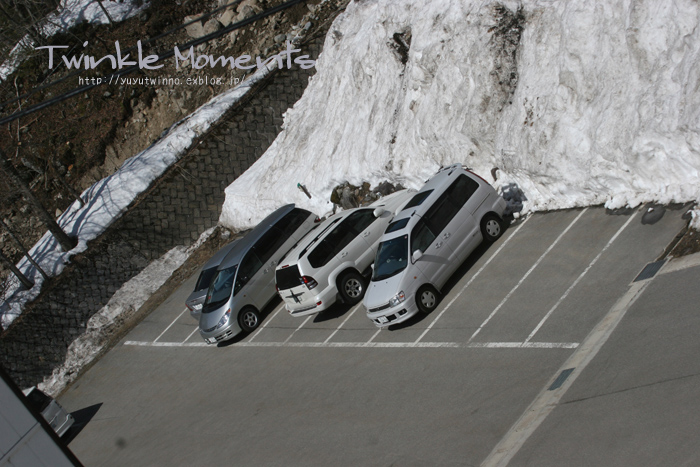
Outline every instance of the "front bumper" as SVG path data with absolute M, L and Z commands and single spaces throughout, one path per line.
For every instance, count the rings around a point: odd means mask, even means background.
M 232 318 L 232 322 L 227 325 L 217 329 L 207 331 L 200 329 L 199 330 L 200 335 L 207 344 L 217 344 L 231 339 L 241 332 L 240 328 L 237 324 L 236 320 Z
M 367 310 L 367 317 L 379 328 L 387 327 L 391 325 L 400 323 L 405 321 L 417 314 L 418 308 L 413 297 L 407 297 L 407 299 L 403 302 L 394 307 L 389 307 L 388 303 L 384 305 L 372 308 L 373 311 Z

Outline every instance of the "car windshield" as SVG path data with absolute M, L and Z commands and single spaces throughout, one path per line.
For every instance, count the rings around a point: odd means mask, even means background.
M 408 236 L 404 235 L 381 243 L 379 245 L 374 268 L 374 272 L 372 277 L 372 281 L 379 281 L 394 276 L 406 268 L 408 256 Z
M 199 291 L 203 290 L 208 289 L 210 285 L 213 278 L 217 271 L 217 267 L 212 267 L 201 272 L 196 285 L 194 291 Z
M 211 283 L 209 287 L 203 309 L 203 313 L 207 313 L 216 309 L 225 303 L 229 299 L 232 290 L 237 267 L 239 265 L 235 265 L 228 268 L 218 271 Z

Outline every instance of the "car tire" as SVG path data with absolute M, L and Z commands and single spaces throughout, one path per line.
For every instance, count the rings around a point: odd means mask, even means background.
M 344 303 L 351 305 L 359 303 L 364 296 L 366 290 L 366 286 L 364 278 L 361 275 L 354 271 L 349 271 L 341 276 L 337 285 L 340 296 Z
M 417 290 L 416 297 L 416 301 L 419 311 L 424 314 L 428 314 L 435 310 L 438 304 L 440 299 L 440 295 L 435 288 L 429 285 L 424 285 Z
M 503 222 L 500 217 L 493 213 L 488 213 L 482 218 L 481 225 L 481 229 L 484 240 L 488 242 L 492 243 L 499 239 L 503 233 L 504 229 Z
M 240 326 L 243 331 L 249 333 L 255 330 L 259 325 L 261 320 L 259 312 L 254 308 L 249 306 L 244 308 L 238 315 L 238 321 Z

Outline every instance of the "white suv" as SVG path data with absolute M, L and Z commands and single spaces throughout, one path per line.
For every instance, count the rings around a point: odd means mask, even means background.
M 372 278 L 363 301 L 368 317 L 380 328 L 405 321 L 420 311 L 429 314 L 438 304 L 440 289 L 459 266 L 483 240 L 493 242 L 499 238 L 503 230 L 502 216 L 506 206 L 505 200 L 497 194 L 493 187 L 475 174 L 462 168 L 461 164 L 455 164 L 437 172 L 393 220 L 386 230 L 379 245 Z
M 286 309 L 294 316 L 303 316 L 317 313 L 326 309 L 336 302 L 337 294 L 346 304 L 356 304 L 362 299 L 380 238 L 394 216 L 412 197 L 415 191 L 402 190 L 381 199 L 366 208 L 355 208 L 340 212 L 321 223 L 281 260 L 276 271 L 276 282 L 279 293 L 286 305 Z

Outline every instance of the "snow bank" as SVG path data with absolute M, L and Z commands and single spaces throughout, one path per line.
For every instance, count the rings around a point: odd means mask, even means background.
M 108 343 L 112 334 L 119 331 L 127 320 L 131 318 L 139 309 L 165 282 L 186 260 L 213 232 L 214 227 L 203 233 L 195 244 L 188 249 L 180 246 L 172 249 L 162 257 L 148 265 L 142 272 L 124 284 L 112 297 L 106 305 L 87 322 L 86 331 L 69 346 L 65 362 L 59 367 L 55 368 L 51 376 L 47 378 L 39 385 L 41 390 L 51 395 L 56 396 L 70 383 L 77 378 L 79 371 L 97 357 Z
M 657 1 L 581 0 L 504 2 L 449 0 L 426 2 L 418 0 L 367 0 L 352 3 L 334 22 L 316 66 L 317 72 L 301 100 L 285 114 L 284 129 L 265 154 L 227 189 L 221 224 L 231 228 L 249 228 L 278 206 L 291 201 L 321 214 L 330 208 L 329 193 L 337 183 L 391 180 L 416 189 L 442 165 L 460 162 L 490 179 L 492 169 L 498 168 L 496 185 L 516 184 L 526 196 L 525 211 L 565 208 L 605 203 L 610 209 L 650 201 L 665 203 L 700 199 L 700 51 L 699 4 L 692 0 Z M 297 182 L 305 185 L 314 198 L 310 200 L 297 187 Z M 402 64 L 401 42 L 409 46 Z

